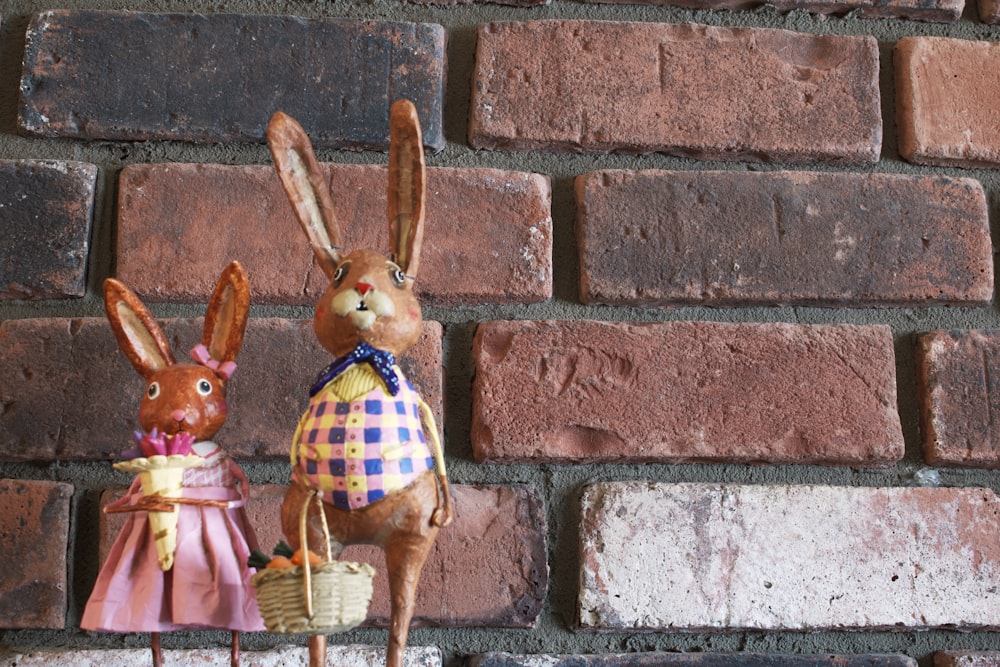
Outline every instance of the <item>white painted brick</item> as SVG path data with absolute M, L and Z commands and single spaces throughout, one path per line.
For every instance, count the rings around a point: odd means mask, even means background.
M 586 488 L 582 498 L 580 626 L 597 630 L 649 629 L 654 630 L 748 629 L 793 630 L 957 627 L 962 629 L 1000 627 L 1000 504 L 992 490 L 973 488 L 883 488 L 631 483 L 596 484 Z
M 69 664 L 75 667 L 133 667 L 150 663 L 150 653 L 149 649 L 113 649 L 109 650 L 71 650 L 0 654 L 4 667 L 64 667 Z M 385 664 L 385 648 L 358 645 L 342 646 L 330 645 L 327 650 L 327 667 L 371 667 Z M 295 646 L 284 646 L 265 651 L 241 652 L 241 667 L 299 667 L 308 663 L 307 648 Z M 170 667 L 230 667 L 229 649 L 164 650 L 164 663 Z M 404 667 L 441 667 L 442 660 L 440 651 L 435 647 L 407 647 L 404 656 Z
M 945 651 L 934 654 L 934 667 L 1000 667 L 1000 652 L 986 651 Z

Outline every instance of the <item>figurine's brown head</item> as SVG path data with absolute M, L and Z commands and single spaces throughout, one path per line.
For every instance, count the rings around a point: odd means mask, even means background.
M 233 261 L 223 272 L 211 298 L 205 318 L 202 341 L 191 353 L 198 363 L 177 363 L 165 336 L 150 312 L 135 294 L 119 281 L 109 277 L 104 284 L 106 313 L 120 347 L 136 370 L 148 383 L 139 410 L 139 424 L 147 433 L 155 429 L 166 436 L 186 432 L 198 440 L 211 439 L 227 418 L 226 383 L 235 368 L 235 359 L 241 347 L 249 312 L 250 293 L 246 275 L 239 263 Z
M 341 232 L 334 217 L 331 193 L 305 132 L 297 122 L 282 112 L 275 113 L 268 126 L 268 140 L 281 181 L 318 262 L 331 284 L 316 305 L 314 324 L 317 338 L 324 347 L 337 357 L 349 353 L 360 341 L 397 355 L 416 343 L 421 331 L 421 311 L 412 289 L 418 267 L 423 231 L 425 178 L 422 139 L 416 110 L 410 101 L 400 100 L 391 107 L 390 122 L 388 209 L 390 257 L 370 250 L 356 250 L 344 256 Z

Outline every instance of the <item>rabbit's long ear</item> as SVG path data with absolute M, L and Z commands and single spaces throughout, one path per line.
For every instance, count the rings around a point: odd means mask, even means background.
M 291 204 L 308 238 L 318 262 L 326 275 L 331 278 L 340 260 L 342 245 L 341 235 L 333 213 L 333 203 L 328 184 L 322 173 L 309 140 L 302 127 L 291 117 L 279 111 L 272 116 L 267 129 L 268 141 L 278 174 Z
M 417 111 L 409 100 L 399 100 L 393 104 L 390 115 L 390 134 L 388 208 L 390 242 L 395 260 L 408 276 L 416 277 L 423 235 L 425 184 L 425 167 L 421 131 Z
M 104 281 L 105 310 L 113 331 L 120 347 L 139 374 L 148 379 L 155 372 L 173 364 L 175 361 L 167 341 L 154 317 L 136 295 L 123 284 L 115 279 L 109 278 Z
M 249 282 L 245 272 L 239 262 L 233 261 L 223 271 L 211 297 L 205 318 L 202 343 L 207 349 L 212 359 L 222 362 L 234 361 L 241 348 L 249 315 L 250 301 L 250 293 Z

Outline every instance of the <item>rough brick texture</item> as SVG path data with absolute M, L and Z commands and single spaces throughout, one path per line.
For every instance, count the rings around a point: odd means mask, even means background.
M 965 5 L 965 0 L 942 0 L 930 2 L 919 0 L 776 0 L 764 2 L 763 0 L 642 0 L 637 4 L 665 5 L 698 9 L 724 9 L 753 10 L 765 5 L 772 5 L 780 11 L 803 9 L 811 12 L 825 14 L 849 14 L 871 18 L 906 18 L 916 20 L 939 22 L 948 22 L 956 20 L 960 17 Z M 593 2 L 620 4 L 636 4 L 637 0 L 587 0 Z
M 639 653 L 596 655 L 517 655 L 502 653 L 488 653 L 474 656 L 469 660 L 469 667 L 670 667 L 674 666 L 695 667 L 916 667 L 916 660 L 900 655 L 800 655 L 733 653 Z
M 318 146 L 385 149 L 388 145 L 388 108 L 397 97 L 413 100 L 421 119 L 425 144 L 434 149 L 443 148 L 444 29 L 439 25 L 224 14 L 168 14 L 61 10 L 44 12 L 33 17 L 26 40 L 19 118 L 20 131 L 30 135 L 119 140 L 175 139 L 195 142 L 262 141 L 269 116 L 279 109 L 298 119 Z
M 479 30 L 469 138 L 476 148 L 662 152 L 700 158 L 860 164 L 875 162 L 879 158 L 882 131 L 878 82 L 878 51 L 875 39 L 813 35 L 775 30 L 713 27 L 683 24 L 551 20 L 484 24 Z
M 670 462 L 717 461 L 888 465 L 903 456 L 903 440 L 896 405 L 895 366 L 891 331 L 880 326 L 705 323 L 626 324 L 585 321 L 500 321 L 480 324 L 474 342 L 476 373 L 473 395 L 472 445 L 478 461 L 520 462 L 613 460 Z
M 1000 100 L 1000 43 L 933 37 L 906 37 L 897 42 L 894 53 L 899 151 L 904 159 L 918 164 L 969 167 L 1000 167 L 1000 117 L 996 113 Z
M 329 283 L 318 267 L 272 167 L 180 164 L 129 166 L 122 171 L 119 184 L 117 276 L 145 297 L 157 300 L 206 302 L 214 287 L 220 267 L 233 259 L 241 260 L 250 277 L 255 303 L 314 304 Z M 486 169 L 430 168 L 427 175 L 427 218 L 420 273 L 415 287 L 425 304 L 527 303 L 547 300 L 552 294 L 552 233 L 550 184 L 547 176 Z M 386 209 L 387 170 L 380 166 L 324 165 L 331 188 L 337 217 L 348 249 L 366 247 L 388 252 Z
M 831 306 L 950 304 L 989 305 L 993 296 L 993 253 L 985 192 L 976 179 L 792 172 L 602 171 L 576 178 L 581 297 L 585 303 L 651 306 L 735 306 L 789 304 Z
M 133 667 L 150 663 L 150 653 L 149 649 L 111 649 L 107 650 L 75 650 L 18 652 L 14 650 L 0 651 L 0 657 L 6 667 L 64 667 L 69 664 L 75 667 Z M 328 648 L 325 664 L 329 667 L 368 667 L 385 663 L 385 648 L 355 645 L 341 646 L 331 644 Z M 164 664 L 173 667 L 230 667 L 230 654 L 228 649 L 193 649 L 189 650 L 164 650 Z M 307 648 L 294 646 L 282 646 L 265 651 L 249 651 L 242 654 L 242 664 L 254 667 L 286 667 L 290 665 L 305 665 L 308 660 Z M 443 662 L 438 648 L 411 646 L 405 649 L 403 667 L 440 667 Z
M 138 407 L 145 384 L 117 348 L 110 327 L 103 318 L 62 319 L 62 318 L 0 321 L 0 460 L 36 460 L 114 458 L 133 445 L 131 435 L 137 424 Z M 287 456 L 295 426 L 308 400 L 308 389 L 315 377 L 330 361 L 332 356 L 316 343 L 311 321 L 263 318 L 250 320 L 238 368 L 228 387 L 229 417 L 216 439 L 234 456 Z M 441 324 L 427 321 L 420 341 L 400 359 L 400 364 L 443 424 L 441 353 Z M 177 359 L 187 359 L 187 351 L 201 340 L 202 320 L 163 320 L 162 324 Z
M 997 581 L 1000 574 L 1000 529 L 997 520 L 1000 503 L 992 490 L 969 488 L 878 488 L 768 485 L 660 484 L 638 483 L 598 484 L 586 488 L 582 499 L 580 623 L 583 628 L 602 630 L 682 630 L 748 628 L 766 630 L 981 628 L 1000 628 Z
M 94 165 L 80 162 L 40 160 L 0 160 L 0 259 L 0 299 L 53 299 L 84 296 L 86 287 L 85 281 L 98 168 Z
M 4 567 L 0 569 L 0 628 L 35 628 L 60 629 L 64 627 L 67 601 L 67 557 L 72 486 L 64 483 L 2 479 L 0 483 L 0 553 L 4 553 Z
M 986 23 L 995 24 L 1000 23 L 1000 1 L 996 0 L 978 0 L 978 9 L 980 20 Z
M 1000 372 L 996 371 L 1000 358 L 1000 331 L 934 331 L 920 335 L 917 340 L 917 380 L 924 458 L 933 465 L 947 465 L 1000 468 L 1000 427 L 995 416 L 1000 413 Z
M 424 567 L 417 596 L 415 624 L 447 626 L 533 627 L 541 610 L 548 584 L 544 509 L 538 491 L 526 486 L 474 486 L 452 485 L 456 520 L 441 532 Z M 261 545 L 268 553 L 282 538 L 279 510 L 285 490 L 283 486 L 268 485 L 253 488 L 247 512 Z M 368 624 L 387 626 L 389 617 L 389 594 L 383 553 L 375 547 L 351 546 L 343 552 L 342 559 L 371 563 L 376 569 L 375 589 L 369 611 Z M 100 557 L 103 561 L 124 520 L 120 514 L 102 515 L 100 531 Z M 106 504 L 122 493 L 118 491 L 106 491 L 101 501 Z
M 974 651 L 943 651 L 934 654 L 934 667 L 1000 667 L 1000 652 Z

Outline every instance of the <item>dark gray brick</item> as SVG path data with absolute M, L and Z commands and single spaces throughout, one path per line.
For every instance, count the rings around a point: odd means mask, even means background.
M 0 299 L 52 299 L 83 296 L 86 289 L 85 281 L 98 168 L 94 165 L 80 162 L 37 160 L 2 160 L 0 166 Z
M 281 109 L 301 122 L 317 147 L 387 149 L 389 105 L 397 98 L 409 98 L 416 105 L 423 127 L 425 145 L 436 150 L 443 147 L 442 117 L 444 73 L 444 31 L 441 25 L 303 18 L 286 16 L 214 15 L 58 10 L 36 14 L 28 29 L 21 89 L 20 130 L 29 135 L 121 140 L 173 139 L 197 142 L 262 141 L 268 118 Z

